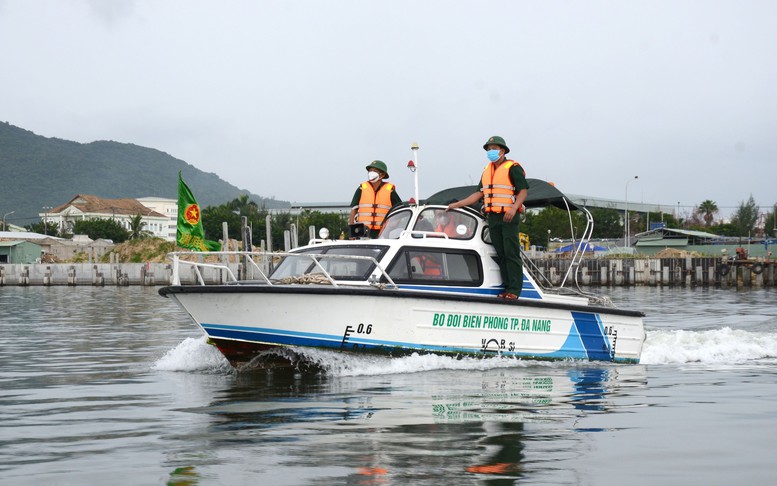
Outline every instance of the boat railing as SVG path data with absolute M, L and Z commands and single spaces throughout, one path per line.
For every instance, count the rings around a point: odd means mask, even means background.
M 613 306 L 609 298 L 585 291 L 581 287 L 579 281 L 579 269 L 593 233 L 594 221 L 590 212 L 585 207 L 579 207 L 586 218 L 586 225 L 579 239 L 575 238 L 574 227 L 569 206 L 567 208 L 572 238 L 572 244 L 574 249 L 570 263 L 559 286 L 553 284 L 532 261 L 524 256 L 523 260 L 526 264 L 535 281 L 545 293 L 554 293 L 560 295 L 573 295 L 587 298 L 589 302 L 606 306 Z M 574 281 L 574 288 L 566 286 L 568 281 Z
M 309 253 L 223 251 L 198 253 L 186 252 L 172 252 L 167 255 L 172 261 L 172 285 L 181 285 L 180 276 L 180 269 L 181 265 L 192 267 L 199 285 L 206 285 L 201 269 L 210 268 L 225 272 L 227 284 L 237 284 L 241 282 L 235 275 L 228 261 L 233 257 L 242 262 L 245 268 L 251 267 L 253 275 L 258 275 L 263 282 L 268 285 L 277 285 L 284 282 L 284 278 L 279 282 L 268 278 L 272 270 L 263 268 L 256 261 L 271 263 L 268 267 L 272 268 L 272 262 L 276 259 L 290 256 L 310 259 L 318 271 L 314 273 L 308 273 L 294 277 L 300 277 L 296 283 L 327 283 L 338 288 L 344 281 L 334 277 L 321 264 L 321 260 L 331 260 L 366 261 L 374 265 L 381 275 L 366 280 L 371 285 L 383 285 L 396 288 L 397 286 L 382 265 L 373 256 L 347 255 L 333 255 Z M 200 261 L 206 257 L 214 257 L 220 260 L 227 260 L 227 262 L 220 261 L 216 263 Z M 305 281 L 304 276 L 318 275 L 314 281 L 309 278 Z M 182 259 L 181 256 L 191 257 L 198 256 L 197 260 Z M 386 283 L 380 283 L 384 277 Z
M 409 238 L 431 238 L 429 237 L 449 239 L 449 237 L 446 233 L 442 232 L 422 230 L 403 230 L 399 236 L 400 239 Z

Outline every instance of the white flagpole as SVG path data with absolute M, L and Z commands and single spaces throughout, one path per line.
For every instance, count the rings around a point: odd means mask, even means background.
M 415 168 L 413 171 L 414 173 L 415 197 L 416 205 L 420 205 L 419 191 L 418 174 L 418 155 L 419 145 L 415 142 L 411 145 L 411 149 L 413 152 L 413 157 Z

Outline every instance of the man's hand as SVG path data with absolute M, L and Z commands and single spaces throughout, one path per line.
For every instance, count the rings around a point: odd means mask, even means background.
M 503 217 L 503 221 L 509 223 L 512 221 L 515 216 L 517 212 L 517 208 L 515 206 L 511 206 L 505 213 Z

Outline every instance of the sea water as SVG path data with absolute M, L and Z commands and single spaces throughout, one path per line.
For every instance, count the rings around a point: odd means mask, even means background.
M 318 365 L 320 371 L 279 370 L 236 373 L 176 306 L 150 288 L 0 287 L 0 484 L 360 484 L 606 484 L 774 484 L 777 472 L 777 290 L 614 288 L 611 297 L 617 306 L 645 311 L 647 337 L 640 365 L 568 362 L 551 363 L 498 358 L 458 360 L 434 355 L 414 355 L 398 359 L 298 350 L 299 359 Z

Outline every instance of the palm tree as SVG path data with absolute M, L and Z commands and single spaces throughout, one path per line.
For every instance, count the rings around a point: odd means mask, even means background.
M 711 225 L 714 219 L 714 215 L 718 212 L 719 208 L 714 201 L 708 199 L 704 201 L 698 206 L 697 211 L 702 217 L 705 222 L 705 226 L 708 227 Z
M 130 234 L 129 239 L 138 239 L 146 237 L 152 234 L 150 232 L 142 229 L 146 224 L 146 222 L 142 221 L 143 215 L 137 214 L 131 218 L 130 223 Z
M 249 201 L 249 196 L 246 194 L 242 194 L 237 198 L 227 203 L 228 208 L 237 214 L 241 216 L 249 216 L 258 213 L 259 208 L 257 204 L 253 201 Z

